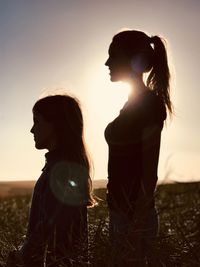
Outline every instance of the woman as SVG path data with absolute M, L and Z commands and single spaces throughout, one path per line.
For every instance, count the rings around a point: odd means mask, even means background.
M 109 147 L 108 178 L 108 192 L 107 197 L 110 214 L 110 233 L 111 241 L 117 244 L 123 244 L 127 243 L 134 247 L 135 256 L 141 260 L 145 258 L 144 253 L 149 251 L 151 246 L 151 240 L 156 237 L 158 230 L 158 219 L 154 204 L 154 195 L 157 179 L 157 170 L 159 155 L 161 131 L 163 127 L 163 123 L 166 118 L 166 109 L 172 114 L 172 106 L 169 93 L 169 82 L 170 76 L 167 59 L 166 51 L 163 40 L 159 36 L 150 37 L 143 32 L 130 30 L 119 33 L 115 35 L 109 48 L 109 57 L 105 64 L 110 69 L 110 78 L 112 82 L 125 81 L 130 83 L 132 90 L 127 102 L 116 119 L 109 124 L 105 130 L 105 137 Z M 149 73 L 145 81 L 144 77 L 144 73 Z M 126 262 L 130 259 L 126 256 Z
M 31 132 L 34 137 L 36 149 L 47 149 L 48 153 L 45 154 L 46 162 L 41 175 L 36 183 L 32 199 L 28 228 L 25 241 L 20 251 L 19 255 L 25 266 L 80 266 L 80 261 L 88 260 L 86 256 L 84 260 L 83 254 L 87 255 L 87 206 L 91 206 L 93 202 L 91 191 L 90 167 L 83 139 L 83 119 L 79 104 L 74 98 L 66 95 L 57 95 L 44 98 L 37 101 L 33 108 L 33 117 L 34 123 Z

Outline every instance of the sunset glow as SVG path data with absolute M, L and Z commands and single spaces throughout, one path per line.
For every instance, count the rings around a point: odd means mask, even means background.
M 198 34 L 200 1 L 186 1 L 180 5 L 179 1 L 172 2 L 153 0 L 150 5 L 148 1 L 91 1 L 87 0 L 67 1 L 44 1 L 36 0 L 34 1 L 2 1 L 0 11 L 0 23 L 1 41 L 0 52 L 1 64 L 0 68 L 1 82 L 0 99 L 1 103 L 0 116 L 1 132 L 0 145 L 1 149 L 0 158 L 1 165 L 0 174 L 0 180 L 36 180 L 39 176 L 44 163 L 44 151 L 35 150 L 32 136 L 30 132 L 32 124 L 32 108 L 35 102 L 54 88 L 71 93 L 80 100 L 85 120 L 85 135 L 87 143 L 94 165 L 95 172 L 94 179 L 107 179 L 107 145 L 104 138 L 104 131 L 107 124 L 117 116 L 127 100 L 130 89 L 128 85 L 120 82 L 111 82 L 108 68 L 104 65 L 108 56 L 108 51 L 113 35 L 123 28 L 132 28 L 144 31 L 151 35 L 160 35 L 165 37 L 168 41 L 176 75 L 175 86 L 172 90 L 172 100 L 175 106 L 175 115 L 163 130 L 159 169 L 159 177 L 161 181 L 166 173 L 166 162 L 169 157 L 173 168 L 172 172 L 185 176 L 184 180 L 199 179 L 200 153 L 200 144 L 199 140 L 200 132 L 199 120 L 200 108 L 199 102 L 200 94 L 198 76 L 199 69 L 197 57 L 200 53 L 199 39 Z M 148 12 L 153 8 L 154 12 Z

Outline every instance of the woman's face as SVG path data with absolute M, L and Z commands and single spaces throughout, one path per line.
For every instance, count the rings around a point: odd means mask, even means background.
M 31 128 L 31 132 L 34 136 L 35 146 L 37 149 L 45 149 L 52 150 L 56 148 L 56 135 L 54 127 L 52 123 L 45 120 L 43 116 L 36 112 L 34 112 L 33 115 L 33 127 Z
M 131 69 L 130 58 L 126 55 L 125 54 L 123 50 L 116 46 L 118 45 L 111 43 L 108 53 L 109 53 L 109 56 L 105 64 L 109 68 L 110 72 L 111 81 L 115 82 L 116 81 L 123 81 L 129 79 L 131 73 Z

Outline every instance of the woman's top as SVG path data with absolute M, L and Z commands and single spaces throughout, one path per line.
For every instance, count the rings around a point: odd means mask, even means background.
M 73 251 L 79 251 L 79 248 L 85 244 L 87 245 L 87 189 L 88 171 L 80 164 L 68 161 L 62 151 L 57 150 L 46 153 L 46 164 L 42 171 L 42 174 L 36 183 L 33 194 L 29 218 L 28 228 L 25 241 L 21 249 L 22 258 L 27 266 L 43 266 L 45 258 L 47 263 L 64 258 L 67 262 L 69 257 L 72 258 Z M 58 262 L 54 265 L 57 266 Z
M 158 96 L 155 95 L 153 91 L 148 90 L 135 97 L 131 96 L 120 112 L 119 116 L 106 127 L 105 132 L 105 138 L 108 144 L 109 148 L 108 175 L 108 192 L 107 197 L 109 208 L 127 213 L 131 213 L 134 207 L 134 204 L 140 191 L 143 190 L 143 184 L 142 179 L 147 179 L 151 180 L 152 192 L 155 190 L 157 179 L 157 170 L 159 155 L 161 131 L 163 127 L 163 122 L 166 118 L 166 110 L 164 105 Z

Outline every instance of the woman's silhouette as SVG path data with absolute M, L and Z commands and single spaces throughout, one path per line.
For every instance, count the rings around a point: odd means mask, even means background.
M 129 98 L 120 112 L 119 116 L 113 121 L 109 123 L 105 131 L 105 137 L 109 147 L 108 178 L 108 191 L 107 198 L 110 214 L 110 233 L 111 241 L 119 245 L 121 251 L 121 244 L 129 244 L 131 248 L 134 247 L 135 257 L 141 260 L 145 258 L 151 246 L 151 241 L 156 237 L 158 230 L 158 218 L 154 204 L 154 195 L 157 179 L 157 169 L 159 156 L 160 142 L 160 138 L 164 120 L 166 119 L 166 109 L 172 114 L 172 106 L 169 93 L 169 83 L 170 75 L 169 71 L 166 51 L 163 40 L 157 36 L 150 37 L 143 32 L 131 30 L 118 33 L 114 36 L 109 48 L 109 57 L 105 64 L 110 69 L 110 78 L 112 82 L 122 81 L 126 81 L 130 83 L 132 88 Z M 129 266 L 129 262 L 130 258 L 126 255 L 124 266 Z M 149 73 L 145 81 L 143 73 Z M 140 261 L 140 264 L 133 266 L 143 266 L 144 262 Z M 120 256 L 122 259 L 122 252 Z
M 37 101 L 33 108 L 33 117 L 34 123 L 31 132 L 34 137 L 36 149 L 48 149 L 48 153 L 45 154 L 46 162 L 41 175 L 37 181 L 34 190 L 31 206 L 27 233 L 24 243 L 20 251 L 20 255 L 25 266 L 44 266 L 45 261 L 47 266 L 61 266 L 58 264 L 65 264 L 63 266 L 78 266 L 78 258 L 82 262 L 87 259 L 87 206 L 91 206 L 93 202 L 91 191 L 90 167 L 83 139 L 83 120 L 81 110 L 79 104 L 76 99 L 66 95 L 55 95 L 46 97 Z

